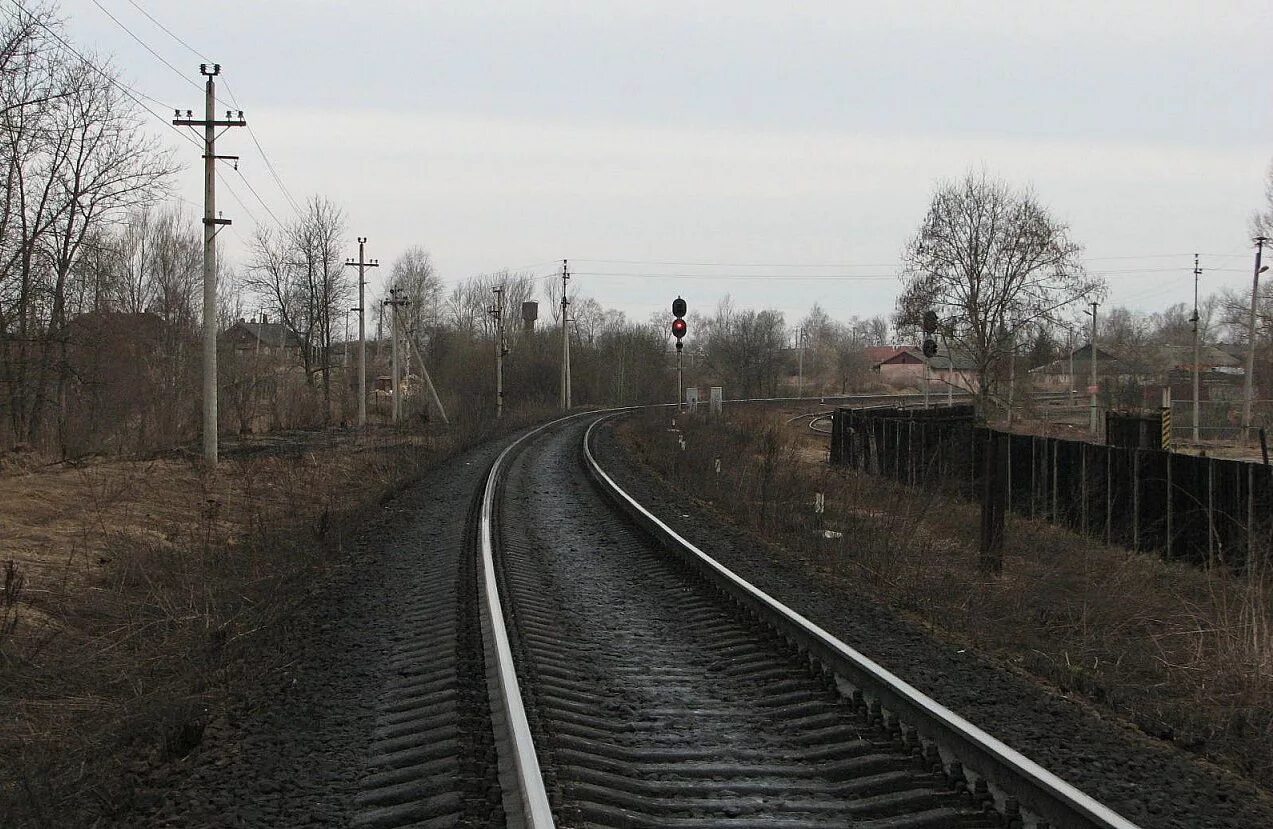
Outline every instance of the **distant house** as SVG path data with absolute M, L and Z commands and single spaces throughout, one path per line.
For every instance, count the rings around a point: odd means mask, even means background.
M 1134 386 L 1162 388 L 1170 385 L 1174 399 L 1187 399 L 1192 395 L 1193 346 L 1173 345 L 1150 345 L 1139 347 L 1098 345 L 1095 350 L 1098 384 L 1123 387 Z M 1200 399 L 1230 399 L 1245 377 L 1242 361 L 1224 348 L 1216 346 L 1199 346 Z M 1089 343 L 1055 361 L 1033 369 L 1031 374 L 1039 388 L 1057 390 L 1076 389 L 1085 391 L 1091 381 L 1093 349 Z
M 871 366 L 871 370 L 879 375 L 882 383 L 899 388 L 912 387 L 921 384 L 924 376 L 924 361 L 920 350 L 907 346 L 878 346 L 866 348 L 866 355 Z
M 868 347 L 865 353 L 871 365 L 871 370 L 879 375 L 882 383 L 898 388 L 923 388 L 925 376 L 924 358 L 920 349 L 909 346 Z M 945 390 L 949 387 L 976 392 L 978 386 L 975 362 L 967 355 L 955 350 L 953 355 L 949 352 L 940 352 L 928 360 L 928 383 L 930 390 Z
M 940 386 L 943 390 L 949 387 L 974 393 L 978 392 L 979 386 L 976 362 L 970 355 L 956 350 L 940 352 L 929 360 L 930 384 Z
M 250 352 L 261 357 L 299 356 L 302 346 L 300 338 L 288 327 L 280 323 L 270 323 L 268 317 L 263 314 L 259 320 L 250 320 L 240 319 L 221 334 L 220 339 L 223 348 L 232 348 L 238 352 Z

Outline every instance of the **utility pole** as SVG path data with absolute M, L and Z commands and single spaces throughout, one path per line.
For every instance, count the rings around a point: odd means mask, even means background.
M 174 125 L 204 128 L 204 206 L 203 229 L 204 252 L 203 271 L 203 439 L 204 460 L 210 469 L 215 469 L 218 457 L 217 299 L 216 259 L 215 240 L 218 225 L 229 225 L 231 220 L 218 218 L 215 205 L 215 166 L 217 159 L 238 160 L 238 156 L 217 156 L 215 151 L 216 129 L 247 126 L 241 110 L 236 117 L 228 110 L 224 121 L 215 119 L 215 78 L 220 72 L 220 64 L 200 64 L 200 72 L 205 78 L 205 117 L 201 120 L 194 119 L 189 109 L 182 119 L 180 110 L 175 110 Z
M 1090 354 L 1090 431 L 1093 437 L 1099 434 L 1097 366 L 1096 334 L 1097 330 L 1097 313 L 1098 303 L 1093 301 L 1089 303 L 1091 310 L 1089 314 L 1092 319 L 1091 339 L 1089 344 Z
M 492 287 L 495 298 L 495 302 L 488 311 L 494 320 L 494 332 L 496 367 L 496 419 L 502 418 L 504 392 L 503 388 L 502 369 L 503 358 L 507 353 L 503 332 L 504 286 Z
M 1261 267 L 1262 252 L 1263 246 L 1269 241 L 1266 236 L 1255 237 L 1256 253 L 1248 326 L 1249 339 L 1244 394 L 1242 422 L 1245 440 L 1250 440 L 1252 436 L 1251 430 L 1252 408 L 1254 397 L 1254 373 L 1256 342 L 1256 317 L 1259 274 L 1268 267 Z
M 1195 253 L 1195 265 L 1193 273 L 1195 278 L 1194 303 L 1193 313 L 1191 318 L 1193 338 L 1193 382 L 1192 393 L 1193 399 L 1192 422 L 1192 439 L 1195 444 L 1200 442 L 1200 341 L 1198 297 L 1199 291 L 1199 279 L 1202 272 L 1199 265 L 1199 254 Z
M 358 280 L 359 306 L 355 309 L 359 314 L 359 356 L 358 389 L 358 426 L 365 429 L 367 420 L 366 409 L 367 383 L 366 378 L 365 319 L 365 269 L 369 267 L 378 267 L 378 259 L 365 260 L 365 251 L 366 237 L 358 237 L 359 249 L 359 256 L 356 262 L 352 259 L 347 259 L 345 265 L 358 267 Z
M 562 329 L 561 406 L 562 410 L 570 410 L 571 404 L 570 352 L 568 328 L 568 306 L 567 287 L 570 276 L 568 269 L 568 261 L 563 259 L 562 271 L 561 322 Z
M 401 417 L 401 401 L 403 393 L 399 379 L 399 342 L 397 317 L 399 308 L 410 304 L 410 300 L 398 299 L 401 289 L 395 286 L 389 289 L 390 298 L 383 301 L 383 304 L 391 308 L 391 330 L 392 346 L 391 353 L 392 399 L 391 415 L 393 423 L 397 423 Z
M 797 329 L 798 372 L 798 398 L 803 398 L 803 361 L 804 339 L 804 330 L 802 327 Z

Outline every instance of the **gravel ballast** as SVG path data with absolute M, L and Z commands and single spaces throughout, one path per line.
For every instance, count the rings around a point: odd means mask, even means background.
M 603 468 L 636 499 L 689 540 L 739 574 L 947 706 L 1143 827 L 1273 827 L 1273 799 L 1245 780 L 1142 733 L 1088 705 L 1066 697 L 966 647 L 941 641 L 915 624 L 897 616 L 866 593 L 830 589 L 805 561 L 725 522 L 711 510 L 700 508 L 641 464 L 633 460 L 608 424 L 597 435 L 596 454 Z
M 469 606 L 476 592 L 468 524 L 477 491 L 494 456 L 508 441 L 499 439 L 445 461 L 377 509 L 347 544 L 337 575 L 308 598 L 303 607 L 272 640 L 263 664 L 284 663 L 286 668 L 262 671 L 262 686 L 247 690 L 227 714 L 210 721 L 199 744 L 185 759 L 150 774 L 152 789 L 139 798 L 144 810 L 117 823 L 128 827 L 501 826 L 503 821 L 496 784 L 479 636 Z

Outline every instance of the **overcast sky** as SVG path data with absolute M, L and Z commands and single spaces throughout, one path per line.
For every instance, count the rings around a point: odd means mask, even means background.
M 1192 299 L 1192 252 L 1203 252 L 1204 290 L 1250 283 L 1249 216 L 1263 201 L 1263 184 L 1273 149 L 1273 3 L 1253 2 L 812 2 L 604 2 L 316 0 L 63 0 L 61 7 L 75 42 L 111 57 L 134 88 L 172 107 L 202 108 L 197 57 L 144 16 L 143 9 L 200 53 L 222 64 L 225 80 L 283 181 L 297 200 L 321 193 L 345 209 L 351 234 L 369 236 L 368 253 L 387 265 L 409 243 L 427 246 L 446 281 L 508 267 L 548 274 L 567 257 L 583 292 L 642 319 L 681 293 L 695 310 L 712 307 L 728 292 L 742 305 L 779 308 L 796 322 L 816 300 L 835 318 L 892 312 L 899 251 L 920 222 L 936 182 L 979 168 L 1034 191 L 1086 248 L 1089 270 L 1109 273 L 1111 302 L 1149 310 Z M 280 220 L 292 212 L 245 130 L 233 130 L 217 152 L 242 155 L 241 173 Z M 224 171 L 247 210 L 223 190 L 218 206 L 235 222 L 225 247 L 236 260 L 256 221 L 273 222 L 236 172 Z M 197 149 L 152 119 L 188 162 L 179 185 L 193 212 L 202 201 Z M 185 75 L 169 69 L 108 17 L 103 8 Z

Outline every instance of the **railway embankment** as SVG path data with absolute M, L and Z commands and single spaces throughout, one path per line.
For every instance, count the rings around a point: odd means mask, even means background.
M 1010 518 L 1002 576 L 988 580 L 976 570 L 977 506 L 827 467 L 825 440 L 788 416 L 738 413 L 719 423 L 683 418 L 673 427 L 662 413 L 632 417 L 599 435 L 601 460 L 627 490 L 679 532 L 736 571 L 932 696 L 1140 825 L 1172 827 L 1273 825 L 1273 801 L 1269 796 L 1270 691 L 1267 586 L 1258 579 L 1174 564 L 1100 544 L 1038 521 Z M 814 510 L 820 492 L 824 512 Z

